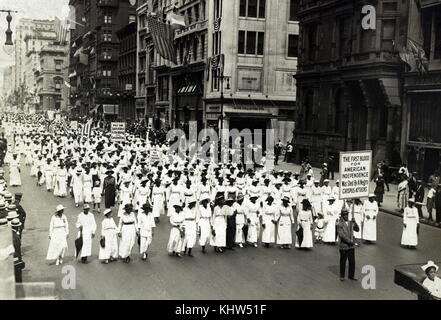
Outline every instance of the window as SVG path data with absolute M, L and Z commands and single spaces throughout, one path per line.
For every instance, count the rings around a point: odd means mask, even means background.
M 246 49 L 246 53 L 249 54 L 256 54 L 256 45 L 255 47 L 256 41 L 256 32 L 250 31 L 247 32 Z
M 194 61 L 198 60 L 198 40 L 196 37 L 193 42 L 193 59 Z
M 298 42 L 299 36 L 297 35 L 290 34 L 288 37 L 288 57 L 298 57 Z
M 290 6 L 289 17 L 289 21 L 297 21 L 297 16 L 299 9 L 299 4 L 300 0 L 290 0 Z
M 239 36 L 238 53 L 241 54 L 245 54 L 245 31 L 239 31 Z
M 338 25 L 338 42 L 339 40 L 338 47 L 338 55 L 340 58 L 347 54 L 349 50 L 350 31 L 351 19 L 346 17 L 341 19 L 340 18 Z
M 265 34 L 264 32 L 246 31 L 240 30 L 239 32 L 238 53 L 241 54 L 260 55 L 264 55 L 264 42 Z
M 383 20 L 382 29 L 382 49 L 385 50 L 393 51 L 394 49 L 395 33 L 395 24 L 396 24 L 395 20 Z
M 111 24 L 112 22 L 112 15 L 110 14 L 105 14 L 104 19 L 104 23 L 107 24 Z
M 262 32 L 258 32 L 258 36 L 257 49 L 257 55 L 263 55 L 264 53 L 264 33 Z
M 266 10 L 266 0 L 241 0 L 240 3 L 239 11 L 239 15 L 242 17 L 259 18 L 265 18 Z
M 434 59 L 441 59 L 441 8 L 439 5 L 437 9 L 437 10 L 434 14 L 436 15 L 434 20 L 434 30 L 435 36 L 434 47 L 435 45 L 434 52 Z
M 200 9 L 199 4 L 196 4 L 194 7 L 194 12 L 195 22 L 198 22 L 200 18 L 199 15 L 199 11 Z
M 168 83 L 168 77 L 166 76 L 164 77 L 159 77 L 158 80 L 158 95 L 159 101 L 168 101 L 168 90 L 169 92 Z
M 204 58 L 205 56 L 205 35 L 201 35 L 201 57 Z
M 136 23 L 136 15 L 129 15 L 129 24 L 132 23 Z
M 112 34 L 110 33 L 103 33 L 103 41 L 107 42 L 111 42 L 112 40 Z

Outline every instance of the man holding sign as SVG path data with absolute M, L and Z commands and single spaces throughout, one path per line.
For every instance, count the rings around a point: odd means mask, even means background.
M 369 190 L 372 161 L 372 151 L 353 151 L 351 152 L 340 152 L 340 182 L 339 199 L 344 200 L 369 197 Z M 352 221 L 348 220 L 349 212 L 345 206 L 341 211 L 341 218 L 337 226 L 337 232 L 339 237 L 340 259 L 340 280 L 345 281 L 346 261 L 349 260 L 349 268 L 348 277 L 352 280 L 357 280 L 355 277 L 355 240 L 353 232 L 359 232 L 360 228 L 354 218 L 354 204 L 352 204 Z

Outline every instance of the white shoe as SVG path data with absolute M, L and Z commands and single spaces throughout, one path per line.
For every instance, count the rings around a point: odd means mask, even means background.
M 60 265 L 63 264 L 63 261 L 60 257 L 59 261 Z
M 54 265 L 58 266 L 60 263 L 60 262 L 58 258 L 56 261 L 56 264 Z
M 243 248 L 243 244 L 241 243 L 238 244 L 240 248 Z

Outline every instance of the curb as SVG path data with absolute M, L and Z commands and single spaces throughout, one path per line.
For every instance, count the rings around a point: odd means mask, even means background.
M 398 212 L 393 210 L 387 209 L 381 207 L 380 206 L 379 211 L 402 218 L 402 214 Z M 441 229 L 441 225 L 439 226 L 437 226 L 428 222 L 428 221 L 425 217 L 424 220 L 420 220 L 420 224 L 422 224 L 433 227 L 439 229 Z

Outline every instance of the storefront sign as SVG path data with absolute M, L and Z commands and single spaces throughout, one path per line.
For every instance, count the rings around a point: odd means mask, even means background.
M 259 111 L 263 111 L 266 109 L 262 106 L 244 105 L 235 105 L 231 107 L 235 110 L 248 110 Z
M 120 143 L 125 141 L 125 135 L 126 127 L 126 123 L 122 122 L 112 122 L 111 125 L 111 138 L 112 142 Z
M 371 172 L 372 158 L 372 151 L 354 151 L 350 152 L 340 152 L 340 190 L 339 199 L 348 199 L 368 197 Z

